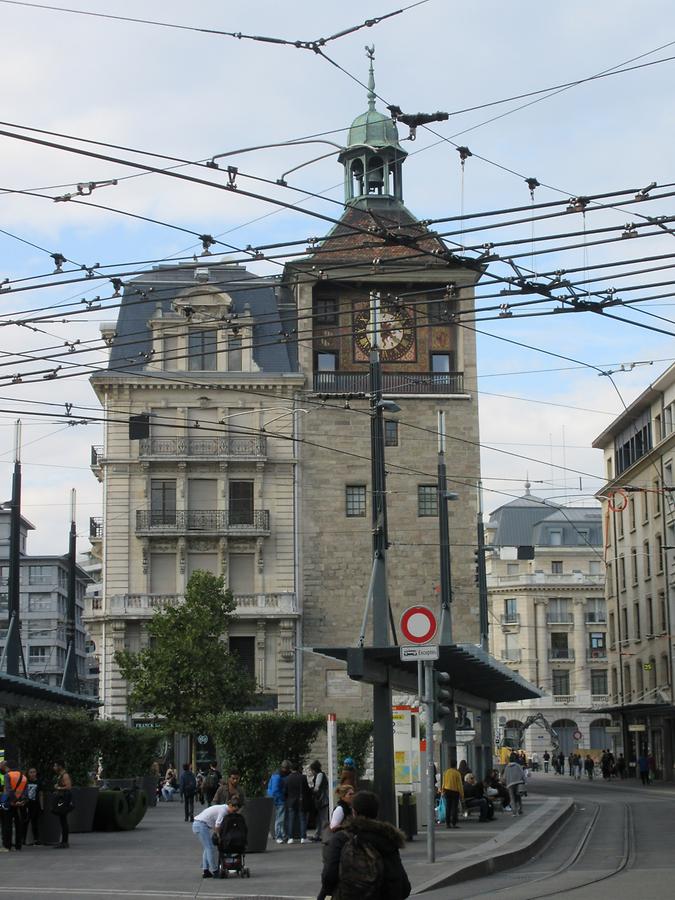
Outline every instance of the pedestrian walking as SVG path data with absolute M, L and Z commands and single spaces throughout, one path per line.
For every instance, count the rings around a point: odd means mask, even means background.
M 287 833 L 287 844 L 293 844 L 297 833 L 300 843 L 307 843 L 306 827 L 307 819 L 307 814 L 311 805 L 311 792 L 306 777 L 303 773 L 300 764 L 296 763 L 292 767 L 291 771 L 285 779 L 284 788 L 284 794 L 286 811 Z
M 21 850 L 23 842 L 27 779 L 24 774 L 6 760 L 0 761 L 0 770 L 3 775 L 3 786 L 0 798 L 0 808 L 2 812 L 2 850 L 10 851 L 13 846 L 17 851 Z
M 582 776 L 583 766 L 583 762 L 580 754 L 576 753 L 574 756 L 574 776 L 576 780 L 581 780 Z
M 340 785 L 349 783 L 356 792 L 358 778 L 354 760 L 351 756 L 347 756 L 344 760 L 340 776 Z
M 561 750 L 558 756 L 559 775 L 564 775 L 565 767 L 565 758 L 564 754 Z
M 544 773 L 549 773 L 549 767 L 551 759 L 551 755 L 548 751 L 544 751 L 543 757 Z
M 584 761 L 584 769 L 589 780 L 593 779 L 595 765 L 594 761 L 591 756 L 587 754 Z
M 72 797 L 72 780 L 65 768 L 65 763 L 60 760 L 54 763 L 53 769 L 56 777 L 55 781 L 52 811 L 59 819 L 60 827 L 60 842 L 54 847 L 58 849 L 69 849 L 69 832 L 68 815 L 74 808 Z
M 643 750 L 638 758 L 637 762 L 639 774 L 643 785 L 648 786 L 649 784 L 649 762 L 647 753 Z
M 445 772 L 443 776 L 442 787 L 446 810 L 446 827 L 455 829 L 459 827 L 457 823 L 460 802 L 464 797 L 464 789 L 462 776 L 458 768 L 456 759 L 451 759 L 449 768 Z
M 179 780 L 179 789 L 184 801 L 185 822 L 190 822 L 194 821 L 194 801 L 197 790 L 197 781 L 189 763 L 184 763 L 183 770 Z
M 268 782 L 267 789 L 267 796 L 272 798 L 274 802 L 275 818 L 274 830 L 276 843 L 281 844 L 287 840 L 286 815 L 286 810 L 284 786 L 285 780 L 290 772 L 291 768 L 291 762 L 285 759 L 278 770 L 272 774 Z
M 386 900 L 404 900 L 410 895 L 411 887 L 400 857 L 400 850 L 405 844 L 405 836 L 390 823 L 377 820 L 379 802 L 377 796 L 370 791 L 361 791 L 354 795 L 353 808 L 355 813 L 344 826 L 332 836 L 329 842 L 321 878 L 321 888 L 316 900 L 324 900 L 329 896 L 342 900 L 354 898 Z
M 331 817 L 329 825 L 331 833 L 339 830 L 352 815 L 352 802 L 356 792 L 350 784 L 339 785 L 336 791 L 338 800 Z
M 312 781 L 311 785 L 314 807 L 316 814 L 316 831 L 314 836 L 311 840 L 317 842 L 322 839 L 322 835 L 328 824 L 329 810 L 329 798 L 328 779 L 326 775 L 322 770 L 321 764 L 319 760 L 314 760 L 310 765 L 310 770 L 312 774 Z
M 213 844 L 213 834 L 219 834 L 224 818 L 230 812 L 227 804 L 208 806 L 193 819 L 192 829 L 202 846 L 202 878 L 218 877 L 219 864 L 217 847 Z
M 623 753 L 620 753 L 617 759 L 616 764 L 616 770 L 619 777 L 622 780 L 626 778 L 626 762 Z
M 245 795 L 240 783 L 241 776 L 239 771 L 235 768 L 231 768 L 228 773 L 227 780 L 222 783 L 216 792 L 212 802 L 216 805 L 227 803 L 236 795 L 238 798 L 240 808 L 244 806 L 245 800 Z
M 512 811 L 513 816 L 522 815 L 522 798 L 521 793 L 524 789 L 525 781 L 525 774 L 522 766 L 518 763 L 516 754 L 512 754 L 510 762 L 505 766 L 503 778 L 510 795 Z

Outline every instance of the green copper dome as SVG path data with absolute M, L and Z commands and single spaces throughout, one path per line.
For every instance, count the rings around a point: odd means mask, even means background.
M 399 144 L 396 123 L 389 117 L 379 112 L 374 108 L 376 99 L 372 49 L 369 53 L 370 63 L 368 85 L 368 110 L 356 118 L 351 125 L 347 143 L 347 147 L 367 145 L 375 148 L 388 147 L 404 152 Z
M 355 119 L 350 127 L 347 146 L 368 145 L 376 148 L 390 146 L 403 152 L 399 144 L 396 123 L 390 118 L 372 108 Z

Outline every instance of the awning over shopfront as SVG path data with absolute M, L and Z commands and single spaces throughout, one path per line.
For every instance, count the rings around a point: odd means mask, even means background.
M 439 647 L 439 659 L 434 662 L 434 669 L 449 673 L 456 702 L 483 708 L 488 704 L 537 698 L 543 696 L 543 692 L 491 656 L 478 646 L 471 644 L 454 644 Z M 385 683 L 388 678 L 394 690 L 404 693 L 417 693 L 417 662 L 400 660 L 400 647 L 382 648 L 358 648 L 348 647 L 330 648 L 316 647 L 312 652 L 346 662 L 348 675 L 353 679 L 371 683 Z
M 50 708 L 67 706 L 72 708 L 93 709 L 100 705 L 99 699 L 92 697 L 69 692 L 21 677 L 0 673 L 0 710 L 36 708 Z

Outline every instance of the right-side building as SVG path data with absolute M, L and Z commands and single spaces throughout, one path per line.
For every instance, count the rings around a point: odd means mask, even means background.
M 488 543 L 486 559 L 492 653 L 513 670 L 541 689 L 544 697 L 498 705 L 496 735 L 498 740 L 517 741 L 522 733 L 524 748 L 530 753 L 552 750 L 551 737 L 541 725 L 526 726 L 530 717 L 538 713 L 557 734 L 564 754 L 578 748 L 599 751 L 611 745 L 611 720 L 603 710 L 608 704 L 607 624 L 601 510 L 597 507 L 561 506 L 533 495 L 527 481 L 524 494 L 492 512 L 486 531 Z
M 611 700 L 608 710 L 620 726 L 620 746 L 630 764 L 644 751 L 654 755 L 658 777 L 674 780 L 675 710 L 673 703 L 673 669 L 672 598 L 675 585 L 675 506 L 673 472 L 675 461 L 675 366 L 671 366 L 595 439 L 592 446 L 603 451 L 606 482 L 596 496 L 603 504 L 606 562 L 606 591 L 608 618 L 610 690 Z

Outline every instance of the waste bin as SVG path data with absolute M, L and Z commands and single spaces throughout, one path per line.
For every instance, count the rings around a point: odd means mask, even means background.
M 411 792 L 402 792 L 398 797 L 398 823 L 399 827 L 404 833 L 408 841 L 411 841 L 417 833 L 417 816 L 416 795 Z

